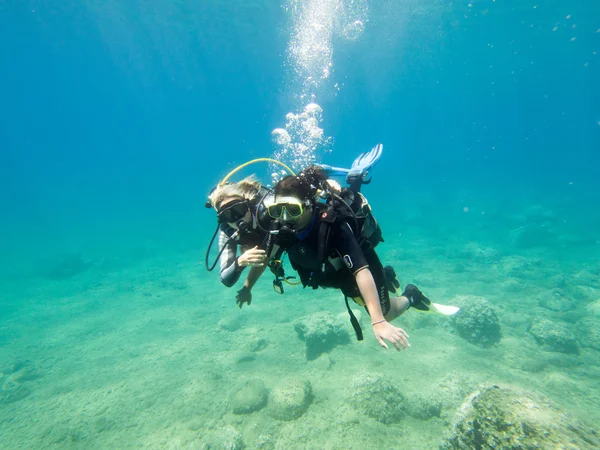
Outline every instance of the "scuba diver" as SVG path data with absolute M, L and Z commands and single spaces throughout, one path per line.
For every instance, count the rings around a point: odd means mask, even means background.
M 261 202 L 270 192 L 252 175 L 236 183 L 221 183 L 210 193 L 207 207 L 214 207 L 217 212 L 218 224 L 217 230 L 211 241 L 211 246 L 217 232 L 219 232 L 219 255 L 212 267 L 208 261 L 208 250 L 206 257 L 206 266 L 209 271 L 213 270 L 219 260 L 220 262 L 220 279 L 225 286 L 231 287 L 238 281 L 246 266 L 251 268 L 242 288 L 237 292 L 236 303 L 241 308 L 244 303 L 250 304 L 252 299 L 251 290 L 266 268 L 265 263 L 267 259 L 266 243 L 270 235 L 264 228 L 269 226 L 267 221 L 261 226 L 260 221 L 265 220 L 266 214 L 261 214 L 259 207 Z M 237 249 L 240 245 L 241 255 L 237 257 Z
M 291 265 L 297 272 L 304 287 L 328 287 L 340 289 L 344 295 L 349 314 L 358 339 L 362 340 L 362 331 L 348 304 L 348 298 L 365 307 L 371 318 L 374 335 L 381 346 L 388 349 L 387 340 L 398 350 L 409 348 L 408 333 L 390 323 L 411 307 L 424 311 L 432 310 L 445 315 L 453 315 L 459 308 L 432 303 L 415 285 L 408 284 L 401 296 L 390 297 L 389 293 L 399 287 L 392 268 L 384 268 L 374 248 L 382 241 L 381 231 L 372 215 L 368 204 L 360 192 L 360 185 L 370 182 L 366 178 L 368 171 L 379 158 L 382 148 L 380 144 L 354 163 L 358 166 L 346 172 L 350 189 L 338 190 L 329 179 L 330 174 L 338 174 L 339 169 L 326 166 L 312 166 L 305 169 L 296 176 L 287 176 L 277 183 L 274 189 L 274 195 L 263 202 L 269 216 L 273 221 L 271 232 L 276 236 L 275 242 L 287 253 Z
M 268 162 L 278 164 L 293 175 L 293 171 L 281 162 L 265 158 L 260 158 L 249 162 L 233 170 L 211 191 L 205 207 L 217 210 L 218 224 L 206 254 L 206 268 L 211 272 L 220 260 L 220 279 L 225 286 L 231 287 L 238 281 L 246 266 L 251 268 L 242 288 L 236 293 L 236 304 L 241 308 L 244 303 L 251 304 L 252 299 L 251 290 L 268 265 L 275 276 L 273 283 L 274 289 L 279 293 L 284 293 L 283 282 L 293 285 L 301 283 L 289 281 L 296 277 L 285 276 L 281 260 L 283 251 L 275 242 L 274 233 L 269 232 L 272 219 L 267 214 L 265 204 L 269 203 L 272 193 L 253 176 L 244 179 L 238 182 L 226 181 L 240 169 L 257 162 Z M 370 151 L 362 154 L 353 162 L 351 169 L 346 169 L 324 165 L 319 166 L 330 175 L 345 175 L 350 187 L 344 191 L 354 208 L 368 206 L 365 199 L 359 192 L 361 184 L 368 184 L 366 177 L 369 171 L 379 160 L 383 147 L 379 145 Z M 393 291 L 400 286 L 392 266 L 385 266 L 389 289 Z M 212 266 L 208 260 L 209 253 L 218 232 L 220 252 Z M 330 189 L 341 190 L 340 184 L 328 178 Z M 378 231 L 379 228 L 374 219 L 368 222 Z M 239 245 L 242 255 L 236 254 Z

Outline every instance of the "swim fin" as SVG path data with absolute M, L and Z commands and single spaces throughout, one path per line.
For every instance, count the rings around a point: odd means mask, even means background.
M 430 310 L 444 316 L 451 316 L 459 312 L 460 308 L 456 306 L 448 305 L 444 305 L 432 302 L 430 305 Z
M 354 161 L 350 170 L 347 175 L 346 179 L 347 183 L 351 185 L 357 181 L 363 184 L 367 184 L 371 181 L 366 179 L 369 172 L 377 163 L 381 157 L 383 149 L 383 144 L 378 144 L 370 151 L 359 155 Z
M 347 182 L 350 177 L 353 181 L 358 177 L 362 182 L 366 178 L 367 172 L 377 163 L 381 156 L 383 147 L 382 144 L 379 144 L 368 152 L 362 153 L 353 162 L 351 169 L 342 168 L 323 164 L 316 164 L 326 171 L 329 176 L 347 176 Z
M 326 171 L 326 173 L 330 176 L 347 176 L 350 171 L 350 169 L 341 168 L 327 165 L 325 164 L 317 164 L 319 167 Z
M 402 295 L 408 298 L 411 307 L 417 310 L 425 312 L 434 312 L 446 316 L 451 316 L 459 312 L 461 308 L 450 305 L 444 305 L 432 302 L 415 286 L 411 284 L 408 284 L 405 289 Z

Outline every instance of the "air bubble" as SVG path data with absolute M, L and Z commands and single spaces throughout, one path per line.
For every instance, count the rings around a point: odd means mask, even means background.
M 325 136 L 324 130 L 320 127 L 323 111 L 319 104 L 312 102 L 305 106 L 301 112 L 296 114 L 290 112 L 286 116 L 286 123 L 285 128 L 279 128 L 272 131 L 272 138 L 277 147 L 274 157 L 292 167 L 293 170 L 297 171 L 317 162 L 322 153 L 329 151 L 333 140 L 329 137 Z
M 347 39 L 352 40 L 356 40 L 363 32 L 365 28 L 364 23 L 360 20 L 356 20 L 348 25 L 344 28 L 343 34 Z
M 284 146 L 287 145 L 291 142 L 291 138 L 289 134 L 286 130 L 281 128 L 277 128 L 272 131 L 271 136 L 272 134 L 272 139 L 275 144 Z

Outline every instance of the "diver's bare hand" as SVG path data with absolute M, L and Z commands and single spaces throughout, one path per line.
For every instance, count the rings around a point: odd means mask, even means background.
M 245 302 L 246 303 L 250 306 L 252 299 L 251 290 L 247 286 L 243 286 L 239 291 L 237 291 L 236 299 L 236 303 L 239 307 L 241 309 Z
M 258 248 L 258 245 L 244 252 L 237 260 L 239 266 L 243 267 L 247 266 L 258 267 L 263 267 L 267 256 L 265 250 Z
M 393 344 L 398 351 L 402 349 L 406 350 L 410 345 L 408 341 L 409 336 L 404 330 L 393 325 L 386 321 L 384 321 L 373 325 L 373 331 L 377 340 L 382 347 L 388 349 L 388 345 L 383 341 L 386 340 Z

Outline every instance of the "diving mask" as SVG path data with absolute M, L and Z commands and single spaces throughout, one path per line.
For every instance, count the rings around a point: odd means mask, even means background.
M 304 210 L 304 206 L 302 202 L 298 199 L 294 197 L 280 197 L 278 201 L 267 206 L 267 211 L 270 217 L 274 219 L 279 219 L 283 217 L 285 213 L 287 219 L 295 220 L 302 216 Z
M 246 200 L 234 200 L 222 206 L 218 211 L 217 215 L 219 222 L 224 223 L 233 223 L 238 221 L 244 218 L 248 212 L 249 208 L 248 204 Z

